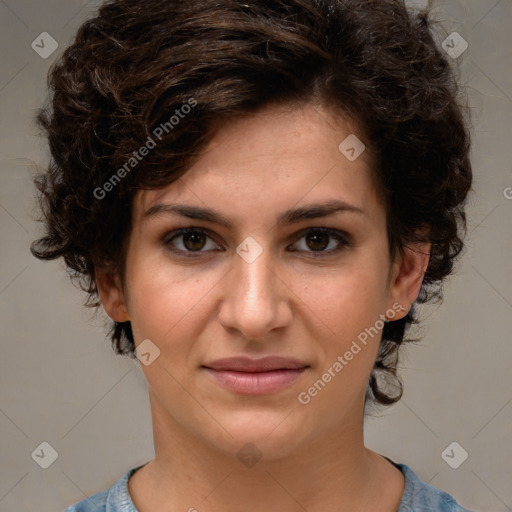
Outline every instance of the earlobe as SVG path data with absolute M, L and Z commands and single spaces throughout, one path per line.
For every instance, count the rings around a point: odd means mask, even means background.
M 427 242 L 422 242 L 409 245 L 403 249 L 403 253 L 397 255 L 397 259 L 393 265 L 393 274 L 390 286 L 390 292 L 389 297 L 392 304 L 400 304 L 403 308 L 397 319 L 402 318 L 406 316 L 411 306 L 418 297 L 426 270 L 428 266 L 431 244 Z
M 111 319 L 117 322 L 124 322 L 130 320 L 127 309 L 123 289 L 120 280 L 118 276 L 109 271 L 96 270 L 95 280 L 101 302 L 106 312 Z

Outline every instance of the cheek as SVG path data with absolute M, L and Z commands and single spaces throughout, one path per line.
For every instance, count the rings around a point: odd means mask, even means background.
M 302 301 L 319 319 L 328 329 L 331 334 L 341 335 L 341 339 L 356 335 L 363 329 L 374 323 L 385 304 L 386 292 L 386 277 L 384 269 L 374 262 L 372 264 L 346 265 L 321 276 L 316 273 L 312 273 L 309 278 L 305 278 L 300 295 Z
M 322 281 L 313 277 L 304 292 L 304 301 L 313 312 L 327 328 L 311 335 L 316 338 L 319 360 L 311 379 L 302 390 L 302 399 L 311 400 L 316 414 L 333 422 L 337 421 L 351 405 L 362 399 L 366 391 L 369 377 L 377 356 L 383 323 L 378 316 L 384 313 L 385 301 L 385 276 L 374 266 L 347 269 Z M 333 414 L 333 405 L 337 412 Z
M 204 308 L 208 297 L 208 292 L 218 284 L 220 276 L 216 272 L 200 271 L 198 267 L 180 268 L 176 266 L 171 266 L 168 262 L 144 260 L 139 257 L 134 257 L 127 271 L 131 278 L 128 284 L 130 292 L 129 311 L 134 335 L 137 341 L 146 338 L 154 339 L 162 344 L 166 344 L 171 340 L 179 341 L 193 334 L 199 326 L 200 318 L 205 318 Z

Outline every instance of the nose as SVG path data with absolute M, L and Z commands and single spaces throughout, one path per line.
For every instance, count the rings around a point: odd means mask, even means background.
M 220 307 L 219 320 L 222 326 L 229 331 L 237 330 L 246 340 L 262 340 L 273 330 L 285 327 L 292 321 L 292 311 L 290 301 L 293 294 L 287 286 L 285 277 L 279 265 L 271 261 L 270 250 L 265 249 L 256 260 L 249 263 L 235 253 L 232 264 L 234 268 L 224 277 L 222 302 Z

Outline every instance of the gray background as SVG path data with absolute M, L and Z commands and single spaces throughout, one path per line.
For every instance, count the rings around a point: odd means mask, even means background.
M 36 224 L 31 177 L 47 163 L 48 151 L 33 122 L 34 110 L 45 101 L 45 76 L 50 65 L 70 42 L 78 26 L 93 13 L 97 3 L 78 0 L 0 0 L 1 31 L 0 122 L 0 232 L 0 316 L 2 324 L 2 354 L 0 360 L 0 511 L 53 512 L 113 485 L 129 469 L 154 457 L 147 386 L 137 362 L 115 356 L 105 338 L 102 313 L 95 317 L 81 305 L 85 296 L 68 282 L 62 262 L 41 262 L 30 256 L 29 245 L 41 228 Z M 454 0 L 435 3 L 439 43 L 456 30 L 470 45 L 458 59 L 473 113 L 473 162 L 476 188 L 469 205 L 469 233 L 466 252 L 457 274 L 447 283 L 444 305 L 424 308 L 423 343 L 408 348 L 402 361 L 405 395 L 399 404 L 368 419 L 365 427 L 368 446 L 413 468 L 422 479 L 453 494 L 462 505 L 480 511 L 512 511 L 512 375 L 511 369 L 512 264 L 512 176 L 510 168 L 512 121 L 512 0 Z M 44 30 L 59 42 L 59 47 L 47 60 L 40 57 L 30 45 Z M 458 469 L 452 469 L 440 455 L 455 440 L 470 454 Z M 58 452 L 58 458 L 45 470 L 30 456 L 45 440 Z M 453 453 L 455 459 L 461 455 L 458 447 Z

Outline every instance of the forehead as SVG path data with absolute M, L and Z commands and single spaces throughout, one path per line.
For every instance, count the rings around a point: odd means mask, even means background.
M 166 201 L 190 203 L 233 210 L 259 209 L 261 216 L 285 205 L 292 206 L 304 201 L 309 203 L 337 199 L 368 208 L 378 207 L 379 203 L 371 171 L 371 155 L 365 150 L 352 162 L 339 147 L 345 140 L 357 137 L 356 141 L 363 138 L 355 122 L 351 118 L 336 116 L 319 106 L 307 105 L 300 108 L 281 106 L 269 107 L 252 115 L 227 122 L 220 127 L 203 153 L 180 179 L 161 189 L 139 191 L 136 196 L 135 212 L 139 218 L 155 204 Z

